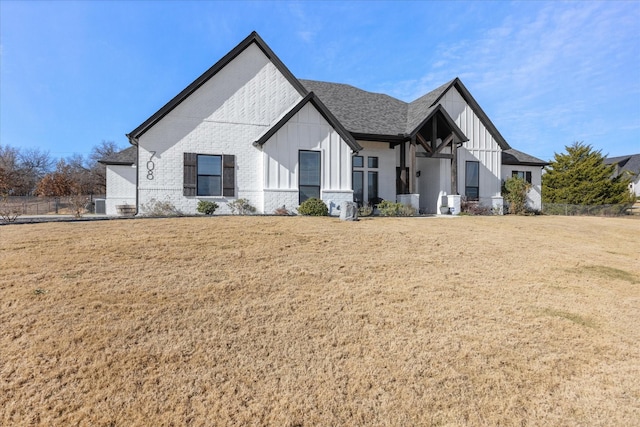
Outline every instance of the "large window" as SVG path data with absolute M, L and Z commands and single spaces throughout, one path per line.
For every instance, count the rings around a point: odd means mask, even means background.
M 378 199 L 378 172 L 374 171 L 368 171 L 368 198 L 370 202 L 374 199 Z
M 354 201 L 356 201 L 360 207 L 364 201 L 363 197 L 364 197 L 363 191 L 364 189 L 364 181 L 363 183 L 364 174 L 362 170 L 354 170 L 352 175 L 353 181 Z
M 379 161 L 377 156 L 367 156 L 365 161 L 365 156 L 354 156 L 352 162 L 353 167 L 352 178 L 352 182 L 354 193 L 354 200 L 360 205 L 369 203 L 374 199 L 378 199 L 378 173 Z
M 466 161 L 465 182 L 465 192 L 467 199 L 472 200 L 479 200 L 479 161 Z
M 321 177 L 321 153 L 317 151 L 305 151 L 301 150 L 299 153 L 299 204 L 310 198 L 316 198 L 320 199 Z
M 216 155 L 197 155 L 197 196 L 222 196 L 222 156 Z
M 532 181 L 532 176 L 531 171 L 512 171 L 512 177 L 518 177 L 524 180 L 531 185 Z

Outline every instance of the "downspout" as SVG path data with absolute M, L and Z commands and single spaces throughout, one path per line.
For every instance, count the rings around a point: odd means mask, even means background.
M 136 147 L 136 183 L 135 206 L 135 211 L 134 216 L 137 216 L 139 212 L 139 143 L 138 139 L 134 137 L 127 133 L 126 136 L 129 140 L 130 144 L 135 145 Z

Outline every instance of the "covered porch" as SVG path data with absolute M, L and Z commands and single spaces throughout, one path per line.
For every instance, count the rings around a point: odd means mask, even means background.
M 411 134 L 405 135 L 402 141 L 391 142 L 389 146 L 397 151 L 398 165 L 396 169 L 396 195 L 397 201 L 409 204 L 420 210 L 421 213 L 433 214 L 438 213 L 438 197 L 441 192 L 454 195 L 458 195 L 458 148 L 468 139 L 447 113 L 442 106 L 438 105 Z

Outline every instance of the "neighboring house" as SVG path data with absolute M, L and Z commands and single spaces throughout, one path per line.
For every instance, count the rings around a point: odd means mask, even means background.
M 532 183 L 540 183 L 541 169 L 546 163 L 511 148 L 460 80 L 456 78 L 409 104 L 386 95 L 368 92 L 348 85 L 296 79 L 255 31 L 147 120 L 127 135 L 133 147 L 101 161 L 107 165 L 107 214 L 116 214 L 116 205 L 134 204 L 140 214 L 152 199 L 170 202 L 184 213 L 195 213 L 198 200 L 217 201 L 220 214 L 229 212 L 226 202 L 241 198 L 247 199 L 260 212 L 268 214 L 283 206 L 293 211 L 308 197 L 318 197 L 325 201 L 334 215 L 343 202 L 355 200 L 362 203 L 380 198 L 408 203 L 424 212 L 435 214 L 439 191 L 459 195 L 489 206 L 502 207 L 501 181 L 513 171 L 531 172 Z M 539 203 L 539 195 L 532 197 L 532 204 Z
M 607 158 L 604 159 L 605 164 L 616 164 L 615 176 L 624 175 L 628 176 L 631 180 L 629 187 L 630 192 L 637 197 L 640 197 L 640 154 L 636 154 L 632 155 L 622 156 L 617 157 Z

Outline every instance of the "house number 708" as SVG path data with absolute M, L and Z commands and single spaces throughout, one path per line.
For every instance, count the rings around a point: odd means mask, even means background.
M 149 180 L 153 180 L 154 178 L 154 172 L 155 165 L 153 161 L 154 160 L 152 160 L 156 153 L 155 151 L 150 151 L 151 155 L 146 165 L 147 167 L 147 179 Z

